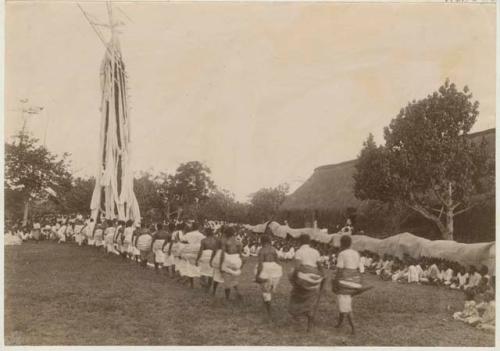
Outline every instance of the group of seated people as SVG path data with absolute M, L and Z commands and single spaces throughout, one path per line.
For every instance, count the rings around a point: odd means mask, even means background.
M 495 301 L 494 282 L 492 282 L 491 288 L 481 293 L 466 293 L 466 299 L 463 311 L 455 312 L 453 315 L 453 319 L 461 321 L 478 329 L 491 332 L 495 332 Z
M 360 261 L 360 272 L 368 272 L 378 275 L 382 280 L 403 283 L 424 284 L 438 286 L 463 291 L 465 296 L 465 305 L 463 311 L 454 313 L 453 318 L 462 321 L 479 329 L 495 332 L 495 277 L 490 276 L 487 267 L 483 265 L 478 270 L 475 266 L 471 266 L 467 269 L 462 265 L 456 262 L 452 262 L 441 259 L 424 257 L 417 260 L 406 255 L 403 259 L 389 255 L 380 256 L 371 252 L 363 251 Z
M 389 255 L 378 256 L 380 255 L 366 251 L 362 251 L 361 254 L 360 272 L 368 271 L 375 274 L 383 280 L 398 282 L 403 282 L 441 286 L 446 287 L 451 289 L 464 290 L 475 288 L 489 283 L 491 279 L 488 273 L 488 269 L 485 265 L 477 269 L 474 265 L 467 268 L 456 262 L 451 262 L 443 259 L 427 257 L 423 257 L 416 259 L 406 255 L 402 259 Z
M 59 242 L 64 242 L 68 240 L 74 239 L 77 234 L 84 230 L 88 222 L 84 220 L 83 216 L 79 214 L 71 214 L 73 215 L 60 216 L 48 215 L 41 218 L 36 218 L 23 225 L 20 221 L 13 223 L 6 223 L 6 232 L 18 238 L 23 241 L 32 240 L 36 241 L 43 240 L 56 240 Z

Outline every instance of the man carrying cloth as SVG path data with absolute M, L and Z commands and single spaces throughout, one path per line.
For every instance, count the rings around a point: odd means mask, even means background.
M 223 243 L 220 258 L 220 268 L 224 281 L 226 299 L 229 299 L 231 289 L 234 289 L 238 299 L 241 300 L 242 296 L 238 290 L 239 278 L 241 274 L 241 270 L 243 263 L 241 255 L 242 249 L 241 243 L 235 237 L 235 230 L 231 227 L 226 227 L 224 232 L 226 240 Z
M 256 274 L 256 282 L 259 283 L 262 289 L 263 300 L 269 318 L 271 318 L 271 304 L 272 294 L 276 289 L 282 274 L 282 268 L 278 263 L 278 256 L 275 248 L 271 244 L 271 236 L 267 234 L 264 234 L 261 239 L 262 248 L 258 254 L 258 263 L 255 270 Z
M 351 327 L 351 334 L 355 333 L 352 317 L 352 297 L 372 288 L 373 287 L 363 287 L 361 281 L 361 275 L 358 270 L 360 258 L 360 256 L 358 252 L 350 248 L 352 240 L 348 234 L 341 237 L 340 244 L 340 252 L 337 259 L 337 271 L 334 279 L 332 283 L 332 290 L 337 296 L 337 300 L 339 311 L 339 315 L 338 324 L 334 327 L 339 328 L 342 324 L 345 315 L 346 316 Z
M 165 243 L 170 237 L 170 233 L 163 229 L 163 225 L 159 222 L 156 226 L 157 231 L 153 235 L 153 239 L 151 245 L 151 250 L 153 254 L 154 258 L 154 264 L 155 270 L 158 274 L 160 267 L 161 269 L 165 260 L 165 255 L 163 249 Z
M 311 331 L 315 307 L 317 303 L 324 278 L 323 273 L 323 269 L 320 263 L 320 253 L 315 249 L 310 247 L 310 237 L 306 234 L 302 234 L 299 238 L 301 246 L 294 255 L 294 268 L 290 277 L 290 281 L 292 285 L 289 307 L 289 312 L 296 320 L 302 316 L 307 316 L 307 331 Z
M 140 255 L 140 264 L 145 268 L 147 267 L 148 257 L 151 251 L 151 247 L 153 238 L 147 226 L 141 223 L 142 226 L 136 230 L 137 234 L 135 241 L 135 245 L 139 251 Z
M 200 269 L 196 263 L 198 254 L 200 250 L 202 240 L 206 237 L 199 231 L 199 226 L 198 222 L 194 222 L 191 226 L 189 231 L 184 235 L 184 239 L 186 243 L 181 253 L 182 256 L 185 261 L 186 269 L 185 274 L 188 279 L 191 288 L 195 287 L 194 286 L 194 278 L 200 277 Z

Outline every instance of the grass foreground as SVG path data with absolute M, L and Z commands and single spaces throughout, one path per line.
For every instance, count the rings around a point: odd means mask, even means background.
M 89 247 L 78 247 L 73 243 L 57 244 L 53 242 L 28 242 L 19 246 L 5 247 L 5 345 L 248 345 L 345 346 L 494 346 L 494 334 L 475 329 L 452 319 L 452 313 L 463 309 L 464 298 L 462 293 L 436 287 L 383 282 L 371 274 L 365 274 L 365 282 L 375 288 L 355 298 L 353 305 L 357 334 L 350 337 L 347 325 L 338 330 L 334 328 L 338 312 L 334 296 L 328 288 L 322 296 L 316 316 L 315 328 L 310 334 L 305 334 L 305 323 L 292 323 L 287 312 L 287 306 L 290 287 L 287 277 L 283 277 L 273 301 L 274 322 L 266 322 L 259 287 L 253 280 L 255 260 L 251 259 L 243 268 L 240 288 L 244 295 L 244 301 L 224 301 L 222 288 L 215 298 L 202 291 L 198 284 L 192 289 L 150 269 L 144 269 L 134 263 Z

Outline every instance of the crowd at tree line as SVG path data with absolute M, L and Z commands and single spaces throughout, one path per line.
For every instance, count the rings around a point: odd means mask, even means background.
M 459 239 L 466 242 L 493 240 L 495 224 L 494 193 L 494 159 L 486 151 L 485 142 L 472 143 L 468 136 L 479 115 L 479 102 L 472 99 L 472 95 L 467 86 L 461 91 L 447 80 L 437 91 L 420 100 L 408 103 L 384 130 L 385 144 L 377 146 L 372 135 L 366 140 L 358 157 L 354 179 L 354 191 L 357 198 L 366 201 L 371 205 L 334 213 L 323 213 L 319 218 L 319 227 L 328 227 L 331 233 L 348 218 L 352 219 L 356 228 L 370 234 L 381 232 L 393 234 L 402 228 L 420 235 L 435 233 L 433 239 Z M 248 202 L 238 202 L 231 193 L 216 186 L 210 176 L 210 169 L 200 162 L 192 161 L 180 165 L 174 174 L 152 174 L 144 172 L 134 179 L 134 188 L 143 217 L 153 221 L 182 217 L 219 219 L 231 222 L 257 224 L 272 219 L 282 221 L 286 218 L 291 225 L 305 226 L 304 213 L 285 213 L 278 211 L 289 189 L 286 184 L 271 188 L 263 188 L 250 195 Z M 37 215 L 48 213 L 87 213 L 94 185 L 94 179 L 74 178 L 70 172 L 69 155 L 65 154 L 59 157 L 38 144 L 36 139 L 21 133 L 5 146 L 5 199 L 6 217 L 13 219 L 23 218 L 26 223 L 29 211 Z M 478 220 L 470 221 L 471 216 Z
M 369 272 L 375 274 L 385 281 L 416 283 L 446 287 L 464 291 L 470 300 L 475 295 L 484 293 L 494 288 L 494 278 L 490 277 L 487 266 L 476 267 L 472 266 L 466 267 L 458 263 L 443 259 L 429 257 L 413 258 L 406 254 L 402 258 L 386 254 L 382 255 L 367 250 L 359 252 L 361 257 L 359 268 L 360 273 Z M 24 241 L 29 240 L 54 240 L 60 242 L 76 242 L 80 245 L 89 245 L 103 248 L 107 252 L 118 252 L 117 248 L 123 241 L 123 230 L 126 224 L 116 220 L 100 219 L 95 227 L 89 217 L 85 218 L 79 214 L 70 215 L 47 215 L 29 222 L 24 227 L 19 223 L 13 223 L 7 227 L 12 234 L 17 236 Z M 285 238 L 274 236 L 268 227 L 264 234 L 253 232 L 240 224 L 206 220 L 199 220 L 197 227 L 202 234 L 207 230 L 214 231 L 216 235 L 221 235 L 224 227 L 230 227 L 234 229 L 237 240 L 241 242 L 243 247 L 242 254 L 246 257 L 257 256 L 262 244 L 260 238 L 264 235 L 272 236 L 272 245 L 276 250 L 278 258 L 282 260 L 293 260 L 296 251 L 300 248 L 300 240 L 289 235 Z M 149 263 L 157 269 L 161 267 L 155 257 L 155 253 L 153 249 L 155 239 L 164 240 L 163 235 L 156 234 L 169 232 L 169 223 L 164 220 L 160 222 L 146 222 L 134 230 L 134 235 L 145 232 L 150 234 L 152 238 L 150 254 L 141 261 L 143 265 Z M 320 253 L 322 262 L 326 268 L 333 268 L 336 263 L 336 256 L 340 249 L 334 246 L 333 242 L 325 243 L 312 240 L 310 245 Z M 176 230 L 186 231 L 194 221 L 185 218 L 181 221 L 173 220 Z M 108 239 L 108 228 L 113 229 Z M 351 235 L 349 231 L 344 235 Z M 96 231 L 100 233 L 98 238 Z

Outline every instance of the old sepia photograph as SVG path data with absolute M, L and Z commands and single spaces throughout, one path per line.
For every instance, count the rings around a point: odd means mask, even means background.
M 496 105 L 496 2 L 487 0 L 414 2 L 282 1 L 129 1 L 9 0 L 5 2 L 3 205 L 4 279 L 4 346 L 348 346 L 495 347 L 496 237 L 495 183 Z

